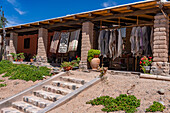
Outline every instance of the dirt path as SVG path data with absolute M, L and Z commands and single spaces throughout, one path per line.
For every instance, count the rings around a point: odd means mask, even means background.
M 14 95 L 32 86 L 42 81 L 43 80 L 35 81 L 37 82 L 27 81 L 29 82 L 22 80 L 8 80 L 8 77 L 2 77 L 2 75 L 0 75 L 0 80 L 5 80 L 4 82 L 0 82 L 0 84 L 7 84 L 7 86 L 5 87 L 1 87 L 0 90 L 0 100 L 2 100 L 6 98 Z
M 141 105 L 138 109 L 138 112 L 136 113 L 144 113 L 146 108 L 148 108 L 153 102 L 154 101 L 158 101 L 162 100 L 166 106 L 166 108 L 164 111 L 164 113 L 170 113 L 170 82 L 166 81 L 162 81 L 145 79 L 141 79 L 137 76 L 131 76 L 115 75 L 107 74 L 108 79 L 95 85 L 85 91 L 81 93 L 76 97 L 65 104 L 51 111 L 50 113 L 104 113 L 100 110 L 104 107 L 102 106 L 92 106 L 88 104 L 86 104 L 87 101 L 95 98 L 99 96 L 103 96 L 108 95 L 114 97 L 114 98 L 120 95 L 121 94 L 127 94 L 128 89 L 129 90 L 128 94 L 129 93 L 136 96 L 139 99 L 141 99 Z M 165 94 L 164 95 L 160 95 L 157 91 L 160 89 L 164 89 L 165 90 Z M 93 76 L 95 75 L 93 73 L 88 73 L 86 77 Z M 113 112 L 116 113 L 124 113 L 123 111 L 119 111 L 117 112 Z

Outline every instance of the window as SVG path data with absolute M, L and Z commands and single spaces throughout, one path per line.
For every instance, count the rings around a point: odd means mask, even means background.
M 30 47 L 30 38 L 26 38 L 25 40 L 24 38 L 24 49 L 29 49 Z

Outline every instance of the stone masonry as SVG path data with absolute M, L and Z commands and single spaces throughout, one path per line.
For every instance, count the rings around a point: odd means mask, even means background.
M 165 16 L 162 14 L 160 13 L 158 14 L 153 18 L 155 19 L 154 22 L 154 36 L 153 40 L 154 38 L 153 45 L 153 61 L 151 69 L 151 74 L 156 74 L 165 76 L 169 75 L 169 71 L 168 56 L 169 39 L 169 20 L 168 15 L 166 19 Z
M 91 22 L 84 22 L 82 25 L 82 38 L 81 53 L 81 60 L 79 65 L 80 69 L 82 69 L 86 70 L 87 68 L 87 60 L 88 52 L 93 46 L 93 32 L 94 24 Z
M 17 53 L 17 46 L 18 38 L 18 34 L 13 32 L 10 33 L 10 37 L 9 48 L 10 48 L 9 53 Z
M 40 28 L 38 32 L 38 44 L 37 57 L 37 61 L 40 62 L 47 63 L 47 50 L 48 36 L 48 30 L 43 28 Z

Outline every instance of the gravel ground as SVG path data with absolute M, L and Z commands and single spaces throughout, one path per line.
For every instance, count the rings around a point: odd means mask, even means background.
M 0 84 L 4 84 L 4 83 L 8 85 L 5 87 L 1 87 L 0 90 L 0 101 L 6 98 L 14 95 L 32 86 L 42 81 L 43 80 L 35 81 L 37 82 L 27 81 L 29 82 L 22 80 L 8 80 L 8 77 L 2 77 L 3 73 L 1 76 L 0 74 L 0 80 L 5 80 L 4 82 L 0 82 Z M 48 78 L 50 77 L 45 77 Z
M 121 94 L 127 94 L 127 92 L 131 94 L 131 95 L 135 95 L 138 99 L 141 99 L 141 105 L 138 109 L 138 113 L 144 113 L 146 108 L 148 108 L 151 104 L 152 106 L 153 101 L 163 101 L 166 107 L 166 108 L 163 113 L 170 113 L 170 82 L 166 81 L 153 80 L 147 79 L 142 79 L 140 78 L 136 75 L 131 76 L 119 75 L 115 75 L 107 74 L 107 79 L 95 85 L 84 91 L 74 98 L 65 104 L 51 111 L 50 113 L 104 113 L 100 110 L 104 107 L 102 106 L 94 106 L 87 104 L 86 103 L 86 102 L 99 96 L 103 96 L 107 95 L 111 96 L 115 98 Z M 95 72 L 87 73 L 73 72 L 71 76 L 84 76 L 84 78 L 89 79 L 90 77 L 94 77 L 100 74 L 98 73 L 93 74 Z M 165 93 L 162 95 L 159 94 L 157 90 L 164 89 Z M 124 111 L 119 111 L 117 112 L 113 112 L 116 113 L 124 113 Z

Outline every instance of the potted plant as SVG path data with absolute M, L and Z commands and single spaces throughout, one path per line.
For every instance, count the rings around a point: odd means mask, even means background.
M 61 62 L 61 67 L 66 71 L 68 71 L 72 69 L 72 67 L 71 62 L 63 62 L 62 64 Z
M 92 49 L 88 51 L 88 61 L 89 61 L 92 68 L 92 70 L 97 70 L 98 67 L 100 63 L 100 59 L 98 58 L 100 54 L 100 50 L 99 50 Z
M 18 56 L 19 61 L 23 62 L 23 61 L 25 58 L 24 53 L 19 53 Z
M 9 53 L 11 54 L 14 61 L 17 61 L 17 54 L 13 53 Z
M 152 57 L 147 58 L 145 55 L 144 57 L 142 57 L 140 61 L 140 65 L 144 73 L 149 73 L 150 71 L 152 61 Z
M 36 59 L 36 55 L 33 56 L 33 60 L 35 63 Z

